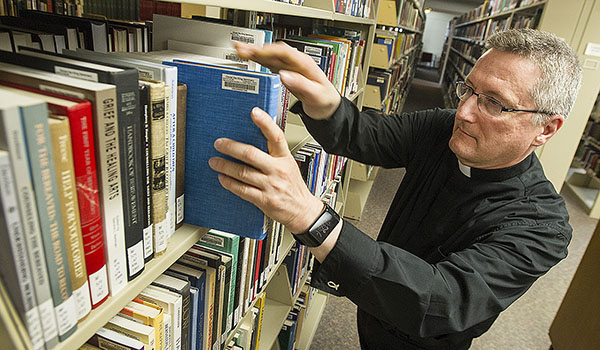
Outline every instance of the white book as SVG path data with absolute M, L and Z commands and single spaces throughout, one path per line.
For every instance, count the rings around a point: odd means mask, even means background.
M 47 272 L 47 268 L 39 224 L 39 220 L 30 176 L 29 161 L 26 150 L 26 145 L 18 108 L 16 106 L 0 108 L 0 149 L 8 150 L 12 169 L 12 173 L 15 185 L 22 225 L 24 229 L 26 250 L 31 268 L 33 284 L 40 318 L 44 320 L 42 324 L 46 345 L 51 348 L 58 344 L 58 333 Z
M 14 181 L 11 168 L 8 152 L 0 150 L 0 238 L 6 247 L 2 248 L 0 256 L 0 274 L 4 277 L 6 282 L 12 282 L 6 286 L 9 293 L 25 324 L 33 345 L 34 349 L 44 349 L 44 339 L 34 292 L 31 271 L 26 251 L 23 228 L 20 220 Z
M 153 17 L 153 50 L 163 50 L 168 48 L 168 40 L 174 40 L 228 48 L 233 48 L 233 42 L 238 41 L 261 47 L 265 44 L 265 32 L 261 30 L 196 20 L 155 14 Z M 197 34 L 202 32 L 202 36 Z
M 173 345 L 173 340 L 171 315 L 167 313 L 165 313 L 163 317 L 164 329 L 165 350 L 170 349 L 172 349 Z
M 98 330 L 89 342 L 93 345 L 99 346 L 103 349 L 135 349 L 140 350 L 145 348 L 143 343 L 135 339 L 120 333 L 113 330 L 102 327 Z
M 260 71 L 261 66 L 256 62 L 238 57 L 237 52 L 234 48 L 228 47 L 220 47 L 216 46 L 193 43 L 169 39 L 171 40 L 167 40 L 167 49 L 172 50 L 189 53 L 192 53 L 207 56 L 218 58 L 247 65 L 247 70 Z
M 172 350 L 181 350 L 181 340 L 182 318 L 182 296 L 176 293 L 160 287 L 150 285 L 143 290 L 138 297 L 143 300 L 147 300 L 155 303 L 163 308 L 165 313 L 171 315 L 172 331 Z
M 105 253 L 109 279 L 109 286 L 111 295 L 116 295 L 124 288 L 127 282 L 122 194 L 120 174 L 120 167 L 118 137 L 118 124 L 116 110 L 116 90 L 114 85 L 86 81 L 24 67 L 0 63 L 0 72 L 2 72 L 3 80 L 77 98 L 93 100 L 93 108 L 94 135 L 97 153 L 97 168 L 103 224 L 103 232 L 105 243 Z
M 127 335 L 143 343 L 145 350 L 155 350 L 155 332 L 154 327 L 139 323 L 119 315 L 115 315 L 104 327 Z

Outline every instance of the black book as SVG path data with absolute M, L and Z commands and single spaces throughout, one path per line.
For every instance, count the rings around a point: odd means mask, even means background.
M 149 86 L 145 84 L 139 84 L 140 118 L 140 135 L 144 135 L 140 139 L 142 147 L 142 166 L 144 178 L 144 192 L 141 199 L 141 205 L 144 235 L 143 237 L 144 247 L 144 259 L 147 264 L 154 256 L 152 222 L 152 209 L 151 186 L 152 182 L 151 167 L 151 159 L 150 137 L 151 99 Z
M 143 220 L 142 199 L 145 195 L 144 179 L 142 151 L 142 139 L 139 101 L 138 70 L 88 62 L 82 60 L 67 58 L 61 55 L 48 53 L 39 50 L 23 49 L 20 53 L 0 52 L 0 61 L 50 72 L 81 79 L 116 85 L 117 101 L 117 121 L 118 127 L 119 153 L 121 169 L 123 200 L 123 212 L 128 275 L 128 280 L 135 278 L 144 270 L 143 231 Z
M 321 44 L 308 42 L 300 40 L 290 39 L 281 40 L 290 46 L 295 48 L 299 51 L 305 53 L 313 58 L 317 64 L 328 77 L 330 71 L 331 57 L 331 47 Z
M 80 43 L 79 47 L 101 52 L 107 52 L 108 44 L 108 30 L 106 22 L 94 19 L 94 20 L 80 17 L 68 16 L 52 13 L 39 11 L 25 10 L 20 13 L 22 17 L 33 21 L 37 23 L 43 23 L 47 22 L 77 29 L 84 39 Z

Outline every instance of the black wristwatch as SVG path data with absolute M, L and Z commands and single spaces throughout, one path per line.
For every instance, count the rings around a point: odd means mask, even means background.
M 321 245 L 337 225 L 339 223 L 340 219 L 339 215 L 329 205 L 325 204 L 325 209 L 321 215 L 317 219 L 308 230 L 300 234 L 292 234 L 297 241 L 308 247 L 316 247 Z

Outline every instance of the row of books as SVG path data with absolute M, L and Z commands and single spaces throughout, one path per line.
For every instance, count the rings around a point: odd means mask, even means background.
M 458 16 L 457 24 L 465 23 L 489 16 L 494 16 L 502 13 L 508 11 L 522 7 L 530 6 L 543 1 L 544 0 L 490 0 L 483 3 L 483 4 L 468 12 L 459 17 Z
M 467 38 L 475 40 L 484 40 L 486 32 L 488 22 L 484 21 L 484 22 L 475 23 L 475 24 L 467 26 L 456 28 L 454 35 L 460 37 Z
M 423 18 L 421 16 L 421 10 L 415 6 L 415 2 L 412 0 L 401 0 L 397 8 L 399 11 L 398 25 L 410 28 L 418 31 L 422 29 L 423 22 Z
M 465 41 L 459 40 L 453 40 L 450 46 L 459 52 L 464 56 L 468 58 L 473 62 L 477 59 L 483 54 L 484 50 L 483 46 L 478 45 L 474 45 Z
M 39 164 L 52 169 L 52 156 L 46 154 L 43 162 L 37 161 L 39 154 L 31 153 L 28 161 L 21 163 L 16 181 L 39 178 L 40 182 L 29 185 L 28 200 L 20 199 L 24 206 L 16 218 L 37 227 L 37 241 L 31 241 L 32 233 L 27 236 L 26 249 L 10 246 L 14 254 L 20 254 L 12 266 L 22 268 L 26 258 L 32 270 L 40 274 L 32 281 L 38 281 L 40 276 L 47 275 L 45 286 L 35 285 L 33 290 L 46 291 L 45 298 L 28 299 L 30 308 L 20 308 L 24 317 L 31 309 L 49 305 L 42 314 L 43 319 L 57 320 L 52 331 L 50 321 L 40 325 L 39 318 L 26 318 L 37 348 L 53 345 L 75 331 L 77 320 L 71 291 L 83 289 L 88 301 L 77 307 L 81 314 L 123 289 L 128 281 L 139 275 L 147 261 L 167 248 L 168 237 L 175 231 L 175 219 L 183 220 L 183 190 L 175 207 L 176 164 L 182 166 L 183 146 L 177 152 L 176 143 L 184 138 L 176 136 L 179 129 L 193 135 L 190 147 L 209 154 L 213 140 L 204 132 L 215 130 L 200 123 L 214 122 L 215 101 L 226 101 L 232 112 L 223 111 L 225 117 L 237 114 L 242 121 L 219 119 L 219 136 L 228 136 L 221 125 L 238 130 L 252 130 L 254 138 L 259 134 L 266 151 L 266 141 L 248 117 L 250 109 L 258 105 L 276 117 L 280 95 L 277 76 L 272 75 L 184 62 L 162 62 L 170 55 L 161 52 L 133 58 L 88 51 L 66 51 L 61 55 L 23 49 L 19 53 L 3 53 L 1 66 L 0 80 L 21 90 L 16 96 L 25 95 L 25 90 L 37 96 L 37 119 L 48 119 L 48 108 L 65 116 L 64 121 L 70 122 L 72 155 L 79 166 L 71 178 L 77 179 L 76 196 L 80 204 L 72 200 L 64 211 L 58 210 L 57 201 L 66 195 L 55 175 L 52 181 L 41 177 L 44 173 Z M 198 206 L 217 208 L 208 214 L 193 210 L 188 221 L 198 224 L 200 219 L 211 221 L 227 212 L 228 225 L 236 221 L 242 231 L 225 227 L 228 231 L 263 238 L 265 233 L 263 213 L 245 201 L 233 209 L 230 198 L 235 196 L 216 184 L 216 174 L 206 174 L 215 184 L 198 184 L 197 175 L 208 171 L 207 159 L 198 162 L 198 155 L 192 154 L 187 177 L 191 177 L 193 185 L 186 189 L 186 203 Z M 80 216 L 84 233 L 70 235 L 79 239 L 85 253 L 80 250 L 78 256 L 86 256 L 86 261 L 73 264 L 80 269 L 87 266 L 90 272 L 83 279 L 85 287 L 72 285 L 69 281 L 76 273 L 66 270 L 67 259 L 66 254 L 74 244 L 67 240 L 67 231 L 57 226 L 62 212 L 70 219 Z M 19 301 L 30 284 L 18 285 L 12 299 Z M 193 112 L 194 117 L 189 124 L 181 119 L 183 106 Z M 37 219 L 34 215 L 48 215 L 48 208 L 53 208 L 54 221 Z M 25 152 L 8 143 L 7 148 L 11 157 Z M 195 98 L 205 96 L 206 89 L 218 91 L 219 97 Z M 203 192 L 208 189 L 221 189 L 222 193 L 212 197 Z M 186 97 L 186 91 L 195 101 L 186 104 L 175 96 Z M 50 204 L 46 190 L 51 187 L 55 202 Z M 21 242 L 13 236 L 21 231 L 8 231 L 12 242 Z M 202 227 L 216 227 L 220 226 L 203 220 Z M 12 274 L 3 273 L 4 281 L 13 281 Z M 69 228 L 78 226 L 65 219 L 63 225 Z M 231 220 L 230 212 L 239 213 L 239 220 Z M 209 79 L 211 74 L 223 76 L 225 80 Z M 244 108 L 239 97 L 245 97 L 249 108 Z M 2 98 L 3 103 L 19 100 L 15 98 Z M 47 339 L 43 337 L 36 326 L 42 326 Z M 138 81 L 138 75 L 155 81 Z M 24 135 L 33 128 L 22 130 L 14 129 Z M 73 207 L 81 209 L 79 215 L 73 214 Z M 249 208 L 253 215 L 246 215 L 243 208 Z M 189 55 L 182 54 L 178 57 L 190 59 Z M 176 129 L 177 123 L 187 128 Z M 240 64 L 216 60 L 224 64 Z M 210 115 L 200 116 L 202 110 Z M 248 100 L 246 95 L 257 95 Z M 257 93 L 248 94 L 250 88 Z M 22 106 L 15 106 L 18 113 Z M 47 134 L 43 139 L 52 140 Z M 14 164 L 7 169 L 16 169 Z
M 18 15 L 19 11 L 24 9 L 33 10 L 39 10 L 47 12 L 53 12 L 62 14 L 79 15 L 83 14 L 83 0 L 6 0 L 0 1 L 0 15 L 10 15 L 14 16 Z
M 8 16 L 0 17 L 0 44 L 3 50 L 17 52 L 19 45 L 51 52 L 60 53 L 65 49 L 75 50 L 79 48 L 103 52 L 112 52 L 116 51 L 129 52 L 146 52 L 151 50 L 151 27 L 146 23 L 109 20 L 97 17 L 93 19 L 62 15 L 48 12 L 24 10 L 20 12 L 20 17 Z
M 284 350 L 292 350 L 297 349 L 300 339 L 301 330 L 305 319 L 310 310 L 311 302 L 317 291 L 307 283 L 303 285 L 299 296 L 293 308 L 287 316 L 277 338 L 279 349 Z
M 273 238 L 271 246 L 260 244 L 264 242 L 212 230 L 210 231 L 178 260 L 128 304 L 89 340 L 87 344 L 99 346 L 99 338 L 106 342 L 112 342 L 116 348 L 131 343 L 135 344 L 134 349 L 165 349 L 196 350 L 224 349 L 227 339 L 234 339 L 230 334 L 234 329 L 243 329 L 242 325 L 238 326 L 245 313 L 262 313 L 266 297 L 260 275 L 269 273 L 269 267 L 276 263 L 277 250 L 281 242 L 276 239 L 278 232 L 272 231 Z M 258 334 L 254 340 L 256 350 L 258 345 Z M 112 334 L 110 330 L 115 331 L 121 335 Z
M 407 53 L 415 44 L 416 40 L 418 40 L 417 34 L 407 33 L 402 33 L 395 30 L 377 29 L 375 35 L 374 43 L 385 45 L 387 47 L 388 61 L 389 65 L 393 65 L 396 60 L 407 54 Z
M 372 4 L 372 0 L 335 0 L 334 5 L 334 9 L 336 13 L 338 13 L 358 17 L 369 18 L 371 11 Z

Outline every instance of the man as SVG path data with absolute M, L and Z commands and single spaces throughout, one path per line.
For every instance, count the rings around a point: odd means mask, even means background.
M 220 139 L 215 142 L 216 149 L 253 167 L 214 158 L 209 163 L 219 174 L 221 184 L 241 197 L 254 203 L 268 215 L 286 225 L 299 241 L 308 245 L 318 261 L 313 272 L 312 285 L 337 296 L 346 296 L 358 306 L 358 327 L 362 349 L 468 349 L 473 339 L 488 330 L 498 315 L 527 290 L 535 280 L 566 256 L 572 232 L 563 200 L 544 176 L 542 168 L 533 150 L 548 141 L 562 126 L 574 103 L 581 79 L 581 69 L 574 53 L 563 41 L 548 33 L 532 30 L 510 30 L 492 36 L 487 43 L 489 49 L 477 62 L 465 81 L 457 84 L 456 92 L 461 101 L 456 111 L 439 109 L 384 117 L 373 112 L 361 112 L 350 102 L 339 95 L 310 58 L 284 45 L 276 44 L 261 49 L 237 44 L 240 57 L 253 59 L 279 73 L 283 83 L 301 100 L 292 109 L 301 115 L 309 131 L 327 152 L 345 155 L 361 162 L 386 167 L 406 167 L 406 172 L 376 242 L 348 223 L 337 219 L 306 188 L 281 132 L 263 111 L 252 110 L 252 118 L 268 139 L 269 154 L 232 140 Z

